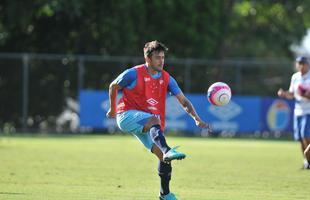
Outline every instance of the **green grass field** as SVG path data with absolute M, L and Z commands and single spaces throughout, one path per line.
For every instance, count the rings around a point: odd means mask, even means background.
M 158 199 L 159 179 L 157 175 L 157 159 L 146 150 L 134 137 L 124 136 L 87 136 L 65 137 L 2 137 L 0 139 L 0 200 L 87 200 L 147 200 Z M 171 190 L 177 194 L 180 199 L 185 200 L 290 200 L 306 199 L 309 194 L 309 181 L 310 171 L 300 170 L 302 159 L 298 143 L 285 141 L 270 141 L 239 139 L 216 139 L 168 137 L 168 141 L 171 146 L 181 145 L 181 150 L 185 152 L 188 156 L 185 160 L 173 162 L 173 178 L 171 184 Z

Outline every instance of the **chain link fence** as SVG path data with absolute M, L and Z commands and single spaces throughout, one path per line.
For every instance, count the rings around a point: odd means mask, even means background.
M 17 132 L 72 132 L 81 131 L 78 126 L 79 120 L 78 114 L 79 110 L 78 97 L 80 89 L 99 90 L 107 90 L 110 83 L 115 77 L 125 69 L 144 62 L 143 57 L 138 57 L 78 55 L 40 54 L 22 54 L 0 53 L 0 99 L 1 111 L 0 122 L 0 132 L 8 133 Z M 220 81 L 228 83 L 231 87 L 233 94 L 245 95 L 274 96 L 279 87 L 288 88 L 291 75 L 294 71 L 293 62 L 288 59 L 234 59 L 214 60 L 192 59 L 177 59 L 168 57 L 166 60 L 166 69 L 177 81 L 181 89 L 186 93 L 205 93 L 207 89 L 213 82 Z

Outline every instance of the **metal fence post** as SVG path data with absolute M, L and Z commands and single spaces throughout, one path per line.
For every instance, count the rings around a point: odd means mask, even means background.
M 84 85 L 84 75 L 85 69 L 84 62 L 84 58 L 83 56 L 79 56 L 78 61 L 78 90 L 77 94 L 79 94 L 80 90 L 82 90 Z
M 185 93 L 190 93 L 191 89 L 191 65 L 190 60 L 187 59 L 185 62 L 185 69 L 184 73 L 185 72 L 184 76 L 185 80 L 184 79 L 185 87 L 184 85 L 185 89 Z
M 22 60 L 23 58 L 23 63 L 22 86 L 22 132 L 26 132 L 27 131 L 27 127 L 28 109 L 29 91 L 29 61 L 30 59 L 28 54 L 23 54 Z
M 237 65 L 235 69 L 236 69 L 235 74 L 236 72 L 235 77 L 236 87 L 237 91 L 235 92 L 240 93 L 242 92 L 242 71 L 241 67 L 242 68 L 238 62 Z

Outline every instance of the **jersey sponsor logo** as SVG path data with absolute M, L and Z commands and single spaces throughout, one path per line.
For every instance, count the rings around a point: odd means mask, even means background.
M 161 79 L 159 82 L 161 84 L 165 83 L 163 82 L 165 81 Z
M 154 100 L 156 99 L 151 98 L 147 100 L 147 103 L 153 106 L 154 106 L 159 103 L 157 102 L 159 101 Z
M 147 82 L 151 80 L 150 78 L 146 77 L 144 77 L 144 81 Z

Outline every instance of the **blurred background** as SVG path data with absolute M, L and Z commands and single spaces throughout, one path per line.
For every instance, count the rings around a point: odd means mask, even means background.
M 293 102 L 276 99 L 276 91 L 281 87 L 287 89 L 290 83 L 290 78 L 294 70 L 294 60 L 297 55 L 308 55 L 310 51 L 310 12 L 310 1 L 300 1 L 281 0 L 275 1 L 263 0 L 259 1 L 253 0 L 156 0 L 152 1 L 142 0 L 50 0 L 14 1 L 2 0 L 0 7 L 0 134 L 27 133 L 99 133 L 118 132 L 114 122 L 105 119 L 107 92 L 110 82 L 125 69 L 144 62 L 142 49 L 145 43 L 152 40 L 158 40 L 166 44 L 169 49 L 166 59 L 166 69 L 177 81 L 182 90 L 187 94 L 205 120 L 211 121 L 217 133 L 226 136 L 245 135 L 259 137 L 278 137 L 290 135 L 292 128 L 291 121 Z M 217 81 L 222 81 L 229 84 L 234 95 L 230 106 L 221 109 L 210 106 L 205 96 L 208 86 Z M 195 135 L 206 136 L 203 132 L 192 127 L 193 122 L 181 115 L 168 118 L 168 129 L 174 132 Z M 168 108 L 170 112 L 178 113 L 173 100 L 168 100 Z

